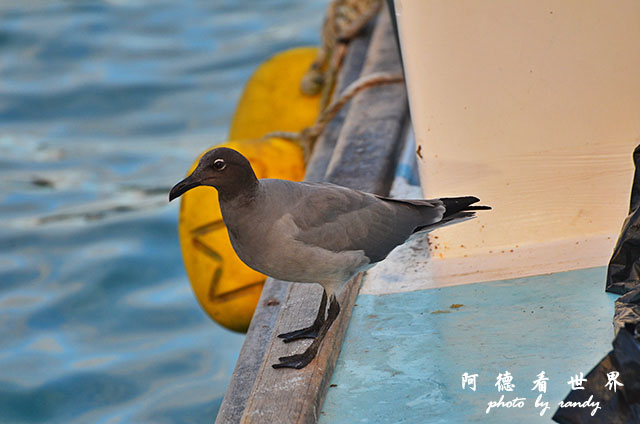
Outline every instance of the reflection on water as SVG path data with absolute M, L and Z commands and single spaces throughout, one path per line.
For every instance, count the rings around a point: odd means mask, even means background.
M 284 48 L 317 43 L 325 1 L 211 1 L 180 0 L 34 1 L 24 2 L 0 1 L 0 287 L 0 422 L 112 422 L 211 422 L 219 406 L 243 338 L 211 322 L 199 308 L 184 273 L 177 236 L 177 204 L 167 204 L 167 191 L 184 173 L 198 152 L 225 138 L 228 122 L 245 80 L 261 61 Z

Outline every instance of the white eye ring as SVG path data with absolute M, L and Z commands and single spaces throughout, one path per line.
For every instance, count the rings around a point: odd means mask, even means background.
M 226 168 L 227 164 L 223 159 L 219 158 L 220 159 L 216 159 L 213 163 L 213 167 L 217 170 L 220 171 Z

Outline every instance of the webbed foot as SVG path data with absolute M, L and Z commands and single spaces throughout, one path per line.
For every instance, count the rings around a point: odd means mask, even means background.
M 327 316 L 327 317 L 320 326 L 316 337 L 306 350 L 302 353 L 289 356 L 280 357 L 278 363 L 272 365 L 273 368 L 290 368 L 301 369 L 308 365 L 316 356 L 320 346 L 329 329 L 339 314 L 340 307 L 335 295 L 332 294 Z M 326 303 L 326 295 L 323 295 L 323 299 L 322 304 Z M 324 310 L 324 304 L 321 309 Z M 298 330 L 299 331 L 307 330 L 308 329 Z M 291 333 L 286 333 L 286 335 Z
M 288 343 L 297 340 L 301 339 L 316 338 L 318 334 L 320 326 L 314 323 L 312 326 L 305 328 L 285 333 L 279 334 L 278 337 L 283 339 L 283 343 Z
M 303 368 L 309 364 L 313 360 L 317 354 L 317 344 L 315 348 L 313 344 L 304 352 L 300 354 L 296 354 L 279 358 L 279 363 L 273 364 L 273 368 L 292 368 L 299 369 Z
M 318 335 L 322 326 L 325 321 L 325 314 L 327 299 L 326 291 L 323 290 L 323 294 L 316 318 L 311 326 L 285 333 L 279 334 L 278 337 L 284 339 L 285 344 L 300 339 L 306 339 L 310 338 L 315 339 Z

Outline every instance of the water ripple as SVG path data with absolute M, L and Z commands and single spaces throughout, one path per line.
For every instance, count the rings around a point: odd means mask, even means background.
M 103 423 L 210 423 L 217 412 L 243 338 L 212 323 L 200 309 L 186 279 L 177 237 L 177 204 L 167 205 L 167 191 L 184 173 L 198 152 L 225 138 L 231 115 L 245 80 L 260 62 L 284 48 L 317 43 L 325 1 L 137 0 L 30 1 L 26 2 L 0 1 L 0 278 L 0 422 Z

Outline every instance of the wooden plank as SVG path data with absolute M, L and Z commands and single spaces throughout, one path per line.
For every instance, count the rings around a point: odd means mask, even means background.
M 323 134 L 318 138 L 311 157 L 307 166 L 305 180 L 313 182 L 325 181 L 325 176 L 328 165 L 333 155 L 336 143 L 342 127 L 345 121 L 351 102 L 347 102 L 329 124 L 325 128 Z M 374 26 L 373 22 L 365 26 L 362 33 L 350 42 L 342 67 L 337 79 L 335 93 L 340 93 L 350 84 L 359 78 L 361 74 Z
M 234 424 L 239 422 L 245 407 L 264 357 L 274 326 L 290 283 L 276 280 L 269 278 L 266 282 L 239 355 L 236 365 L 222 403 L 217 415 L 216 424 Z M 341 128 L 345 119 L 349 104 L 349 102 L 325 129 L 324 133 L 320 136 L 307 167 L 305 181 L 319 181 L 323 180 Z M 337 79 L 337 89 L 340 91 L 357 79 L 361 73 L 374 25 L 369 23 L 362 33 L 353 39 L 350 43 Z
M 254 383 L 267 346 L 271 337 L 274 326 L 290 283 L 269 279 L 265 285 L 236 363 L 234 371 L 216 418 L 216 424 L 233 424 L 238 423 L 245 407 L 251 388 Z
M 408 115 L 408 105 L 405 84 L 389 84 L 369 88 L 358 94 L 352 101 L 348 116 L 338 139 L 333 157 L 326 174 L 326 180 L 361 190 L 383 195 L 389 193 L 401 144 L 394 141 L 401 139 Z M 375 30 L 363 69 L 363 75 L 379 72 L 385 72 L 389 74 L 403 74 L 395 37 L 388 13 L 382 13 L 379 18 L 379 23 Z
M 277 362 L 278 357 L 303 351 L 311 341 L 285 344 L 281 339 L 273 338 L 270 344 L 242 418 L 241 423 L 313 423 L 317 422 L 322 403 L 342 344 L 361 281 L 362 276 L 359 275 L 347 285 L 338 300 L 341 305 L 341 312 L 327 334 L 321 348 L 313 362 L 302 370 L 290 369 L 273 369 L 272 364 Z M 286 331 L 300 327 L 302 322 L 308 320 L 310 325 L 317 310 L 321 294 L 321 287 L 314 285 L 292 284 L 276 327 L 276 332 Z
M 272 365 L 278 362 L 279 357 L 302 352 L 311 341 L 303 341 L 287 344 L 272 336 L 241 420 L 242 423 L 311 423 L 316 422 L 340 349 L 362 277 L 358 276 L 347 285 L 340 297 L 341 312 L 328 333 L 315 360 L 302 370 L 288 369 L 273 369 Z M 353 100 L 330 163 L 327 179 L 332 182 L 384 194 L 388 193 L 392 174 L 395 167 L 403 125 L 407 115 L 406 94 L 403 83 L 395 87 L 389 86 L 372 88 L 358 94 Z M 292 330 L 311 323 L 318 307 L 321 291 L 319 286 L 304 284 L 291 284 L 275 326 L 274 335 Z M 400 66 L 387 9 L 379 17 L 369 48 L 363 72 L 390 71 L 399 71 Z

